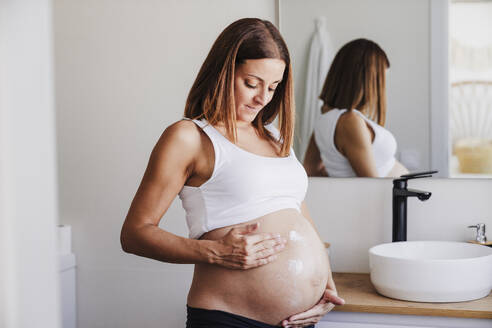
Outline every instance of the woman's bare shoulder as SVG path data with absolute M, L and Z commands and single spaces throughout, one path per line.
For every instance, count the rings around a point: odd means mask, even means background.
M 188 120 L 181 120 L 172 124 L 165 129 L 155 147 L 154 151 L 165 151 L 169 149 L 186 152 L 196 152 L 200 150 L 202 141 L 200 128 L 193 122 Z
M 351 147 L 358 146 L 362 147 L 366 147 L 370 146 L 371 142 L 371 133 L 364 118 L 358 113 L 354 111 L 347 111 L 346 113 L 342 114 L 337 124 L 336 131 L 337 145 L 340 149 L 344 149 L 349 146 Z
M 352 110 L 353 111 L 347 111 L 341 115 L 338 121 L 337 126 L 337 127 L 346 132 L 351 133 L 355 132 L 360 129 L 364 129 L 366 125 L 365 121 L 361 116 L 361 115 L 356 112 Z
M 170 125 L 164 130 L 163 135 L 170 136 L 177 138 L 181 138 L 194 139 L 200 136 L 200 128 L 193 121 L 189 120 L 180 120 Z

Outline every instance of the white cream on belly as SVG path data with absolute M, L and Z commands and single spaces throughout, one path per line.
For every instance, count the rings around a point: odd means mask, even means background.
M 303 262 L 300 260 L 289 260 L 288 263 L 288 270 L 292 272 L 296 275 L 298 275 L 302 273 L 303 269 Z
M 289 231 L 289 239 L 292 241 L 302 241 L 304 238 L 297 232 L 298 231 L 293 230 Z
M 299 259 L 292 259 L 288 260 L 288 270 L 296 275 L 298 275 L 302 273 L 304 265 L 303 266 L 303 261 Z M 293 242 L 299 242 L 303 240 L 303 238 L 297 231 L 293 230 L 292 230 L 290 231 L 289 232 L 289 240 Z
M 301 296 L 302 290 L 299 290 L 297 286 L 297 282 L 298 278 L 295 277 L 301 274 L 303 270 L 303 263 L 301 260 L 295 259 L 291 259 L 289 260 L 288 261 L 288 270 L 294 277 L 291 277 L 290 284 L 291 282 L 291 294 L 289 298 L 288 299 L 289 305 L 296 308 L 301 300 Z
M 297 283 L 298 278 L 295 277 L 302 274 L 304 270 L 304 262 L 300 259 L 289 259 L 287 262 L 287 271 L 289 272 L 290 278 L 287 278 L 283 275 L 277 275 L 277 279 L 279 278 L 282 280 L 286 281 L 290 284 L 291 294 L 286 300 L 289 302 L 290 306 L 297 307 L 302 298 L 302 290 L 298 290 Z M 300 242 L 304 239 L 296 230 L 292 230 L 288 232 L 288 237 L 291 242 Z

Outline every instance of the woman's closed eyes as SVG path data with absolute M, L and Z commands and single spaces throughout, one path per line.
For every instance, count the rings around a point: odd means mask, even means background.
M 246 81 L 245 84 L 248 88 L 253 89 L 257 89 L 258 85 L 259 84 L 253 84 Z M 276 88 L 270 88 L 268 89 L 270 92 L 274 92 Z

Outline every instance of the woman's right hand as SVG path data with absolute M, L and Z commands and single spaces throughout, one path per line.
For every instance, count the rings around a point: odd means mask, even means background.
M 240 269 L 245 270 L 261 266 L 269 263 L 277 259 L 278 255 L 285 247 L 287 241 L 278 234 L 272 233 L 253 233 L 259 228 L 259 223 L 256 223 L 231 229 L 227 234 L 217 241 L 220 246 L 216 254 L 218 257 L 212 260 L 212 263 L 231 269 Z

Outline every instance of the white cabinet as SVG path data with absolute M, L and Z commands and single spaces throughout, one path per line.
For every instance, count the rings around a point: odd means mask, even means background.
M 76 328 L 76 278 L 75 274 L 76 266 L 75 256 L 72 252 L 67 254 L 59 254 L 60 288 L 60 299 L 61 303 L 62 325 L 63 328 Z
M 426 316 L 404 315 L 389 314 L 369 313 L 341 312 L 332 311 L 325 316 L 316 326 L 318 328 L 409 328 L 413 327 L 424 328 L 492 328 L 492 319 L 482 319 L 460 318 L 446 317 Z

